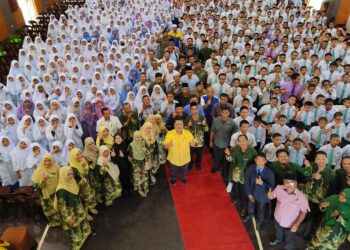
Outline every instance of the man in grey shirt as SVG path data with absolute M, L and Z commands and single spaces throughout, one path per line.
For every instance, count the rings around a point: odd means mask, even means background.
M 235 116 L 235 110 L 231 104 L 229 102 L 228 104 L 229 98 L 229 97 L 227 93 L 222 93 L 220 96 L 220 102 L 214 105 L 214 106 L 211 111 L 211 115 L 213 120 L 221 115 L 222 107 L 227 107 L 229 111 L 229 114 L 230 118 L 234 118 Z
M 228 165 L 226 162 L 224 150 L 229 147 L 230 143 L 230 139 L 233 133 L 239 130 L 236 125 L 230 117 L 230 109 L 225 105 L 221 107 L 221 112 L 220 117 L 215 118 L 213 121 L 210 133 L 210 145 L 213 149 L 214 159 L 214 165 L 212 169 L 211 168 L 211 173 L 215 174 L 214 173 L 221 169 L 221 174 L 224 181 L 226 183 L 228 179 Z

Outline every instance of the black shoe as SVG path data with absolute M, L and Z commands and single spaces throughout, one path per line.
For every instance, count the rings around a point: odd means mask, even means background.
M 175 186 L 176 180 L 170 180 L 170 182 L 171 186 Z
M 213 174 L 214 174 L 219 170 L 217 170 L 213 168 L 212 168 L 210 172 Z
M 91 228 L 91 234 L 90 232 L 91 236 L 96 236 L 96 232 L 95 229 Z
M 246 223 L 252 219 L 252 217 L 250 216 L 246 216 L 243 220 L 244 223 Z
M 273 246 L 279 245 L 281 242 L 280 240 L 276 239 L 272 241 L 269 241 L 269 244 Z
M 246 210 L 244 209 L 242 209 L 240 213 L 241 218 L 242 217 L 245 217 L 246 215 Z
M 185 185 L 187 184 L 187 179 L 182 179 L 182 184 Z

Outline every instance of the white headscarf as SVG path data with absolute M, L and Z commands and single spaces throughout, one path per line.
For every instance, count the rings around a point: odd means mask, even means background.
M 13 166 L 14 171 L 17 171 L 24 170 L 27 168 L 26 163 L 27 158 L 30 152 L 30 147 L 31 141 L 27 138 L 22 138 L 18 143 L 16 146 L 10 153 L 11 158 Z M 21 149 L 19 145 L 22 141 L 23 142 L 28 146 L 24 149 Z
M 70 156 L 70 152 L 68 148 L 69 144 L 74 144 L 74 147 L 72 148 L 75 148 L 75 142 L 71 139 L 67 139 L 64 146 L 62 156 L 62 164 L 64 165 L 68 165 Z
M 160 85 L 159 86 L 158 84 L 154 86 L 153 89 L 151 97 L 151 105 L 156 108 L 158 112 L 160 112 L 160 108 L 162 103 L 166 100 L 166 95 Z M 160 90 L 160 92 L 158 95 L 155 90 L 157 88 L 161 89 Z
M 34 123 L 32 117 L 28 115 L 24 115 L 21 120 L 17 129 L 17 131 L 18 139 L 20 140 L 23 138 L 27 138 L 32 141 L 34 140 L 33 137 L 33 131 Z M 28 119 L 30 119 L 31 123 L 29 127 L 25 128 L 25 121 Z
M 129 103 L 131 107 L 132 110 L 136 109 L 135 108 L 134 102 L 135 104 L 135 95 L 134 92 L 130 91 L 131 92 L 128 92 L 126 99 L 124 103 Z M 133 95 L 134 97 L 133 99 L 131 99 L 131 95 Z
M 136 96 L 134 104 L 134 108 L 139 109 L 142 105 L 142 99 L 144 95 L 150 96 L 149 95 L 149 94 L 147 90 L 147 87 L 145 86 L 141 86 L 139 89 L 139 90 Z M 142 91 L 145 90 L 146 90 L 146 92 L 143 96 Z
M 62 142 L 63 143 L 65 139 L 64 131 L 63 126 L 59 117 L 60 116 L 55 115 L 51 115 L 49 119 L 49 123 L 47 127 L 46 128 L 46 135 L 49 141 L 53 141 L 58 140 Z M 56 118 L 57 120 L 58 118 L 58 125 L 55 131 L 52 125 L 52 120 Z M 52 132 L 53 130 L 55 133 L 55 135 L 53 137 Z
M 0 158 L 2 162 L 11 162 L 11 158 L 10 153 L 14 148 L 15 146 L 9 137 L 5 135 L 1 135 L 3 136 L 0 136 Z M 4 138 L 8 140 L 9 141 L 9 145 L 6 147 L 3 146 L 2 141 Z
M 39 164 L 41 160 L 43 155 L 46 153 L 48 153 L 39 143 L 35 142 L 34 142 L 30 145 L 29 149 L 30 148 L 29 154 L 26 160 L 26 168 L 33 168 L 35 169 Z M 40 151 L 38 155 L 35 155 L 33 151 L 34 146 L 35 147 L 38 147 Z
M 33 115 L 34 119 L 38 120 L 38 117 L 45 117 L 47 113 L 48 109 L 45 105 L 43 101 L 39 100 L 40 101 L 36 101 L 34 110 Z M 40 110 L 38 109 L 38 105 L 40 104 L 44 107 Z
M 64 154 L 63 149 L 64 149 L 62 143 L 63 142 L 58 141 L 54 141 L 52 144 L 51 149 L 51 153 L 54 157 L 55 161 L 58 165 L 63 166 L 63 152 Z M 55 147 L 56 146 L 60 148 L 60 152 L 58 153 L 53 153 L 53 147 Z
M 17 129 L 19 125 L 19 122 L 16 114 L 13 113 L 6 116 L 8 117 L 6 118 L 7 122 L 6 128 L 1 132 L 4 132 L 9 137 L 14 144 L 15 144 L 19 141 L 18 138 Z M 10 118 L 14 119 L 15 123 L 16 124 L 10 125 L 8 121 Z

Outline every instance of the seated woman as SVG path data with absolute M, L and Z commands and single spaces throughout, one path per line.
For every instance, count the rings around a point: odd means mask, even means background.
M 71 247 L 73 250 L 77 250 L 81 248 L 91 232 L 91 229 L 86 217 L 86 212 L 83 206 L 79 196 L 79 187 L 74 178 L 74 173 L 71 167 L 65 166 L 60 169 L 59 174 L 59 181 L 56 189 L 56 193 L 54 205 L 58 212 L 62 223 L 62 227 L 71 240 Z
M 84 207 L 86 211 L 87 217 L 88 220 L 92 221 L 94 219 L 89 215 L 89 211 L 92 214 L 98 214 L 96 209 L 97 203 L 95 194 L 94 189 L 91 188 L 90 182 L 89 171 L 89 167 L 87 162 L 83 156 L 80 149 L 75 148 L 70 151 L 69 165 L 71 166 L 74 173 L 74 177 L 79 186 L 80 190 L 80 196 L 83 202 Z
M 104 145 L 99 148 L 99 156 L 97 161 L 97 165 L 99 166 L 101 178 L 103 194 L 105 200 L 105 204 L 107 207 L 111 205 L 115 199 L 121 196 L 122 188 L 119 180 L 119 176 L 120 172 L 118 166 L 111 161 L 110 151 L 107 146 Z
M 48 221 L 49 226 L 52 227 L 60 226 L 61 224 L 60 219 L 58 213 L 54 208 L 54 202 L 55 192 L 57 187 L 60 167 L 55 163 L 54 158 L 51 153 L 44 154 L 38 167 L 34 172 L 32 176 L 33 185 L 38 191 L 40 198 L 43 211 Z

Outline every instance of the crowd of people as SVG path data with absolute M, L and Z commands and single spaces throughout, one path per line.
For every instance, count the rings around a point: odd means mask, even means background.
M 192 1 L 88 0 L 82 8 L 70 6 L 58 19 L 51 15 L 46 42 L 41 37 L 25 38 L 17 60 L 12 61 L 6 84 L 0 84 L 1 129 L 0 134 L 0 178 L 3 186 L 22 187 L 32 186 L 39 192 L 43 211 L 51 227 L 61 226 L 72 239 L 72 249 L 79 249 L 92 232 L 89 223 L 98 212 L 96 208 L 100 202 L 109 207 L 118 197 L 134 192 L 145 198 L 157 181 L 157 171 L 169 161 L 171 168 L 170 185 L 175 186 L 179 178 L 183 185 L 187 185 L 187 170 L 201 171 L 203 148 L 207 147 L 214 160 L 213 174 L 219 171 L 235 206 L 240 208 L 244 223 L 257 218 L 257 231 L 264 225 L 267 203 L 273 208 L 276 238 L 270 241 L 271 245 L 284 244 L 285 249 L 295 249 L 295 234 L 302 225 L 310 224 L 305 236 L 308 242 L 307 249 L 337 249 L 346 239 L 350 230 L 350 40 L 346 32 L 327 19 L 324 11 L 315 11 L 302 0 L 200 0 Z

